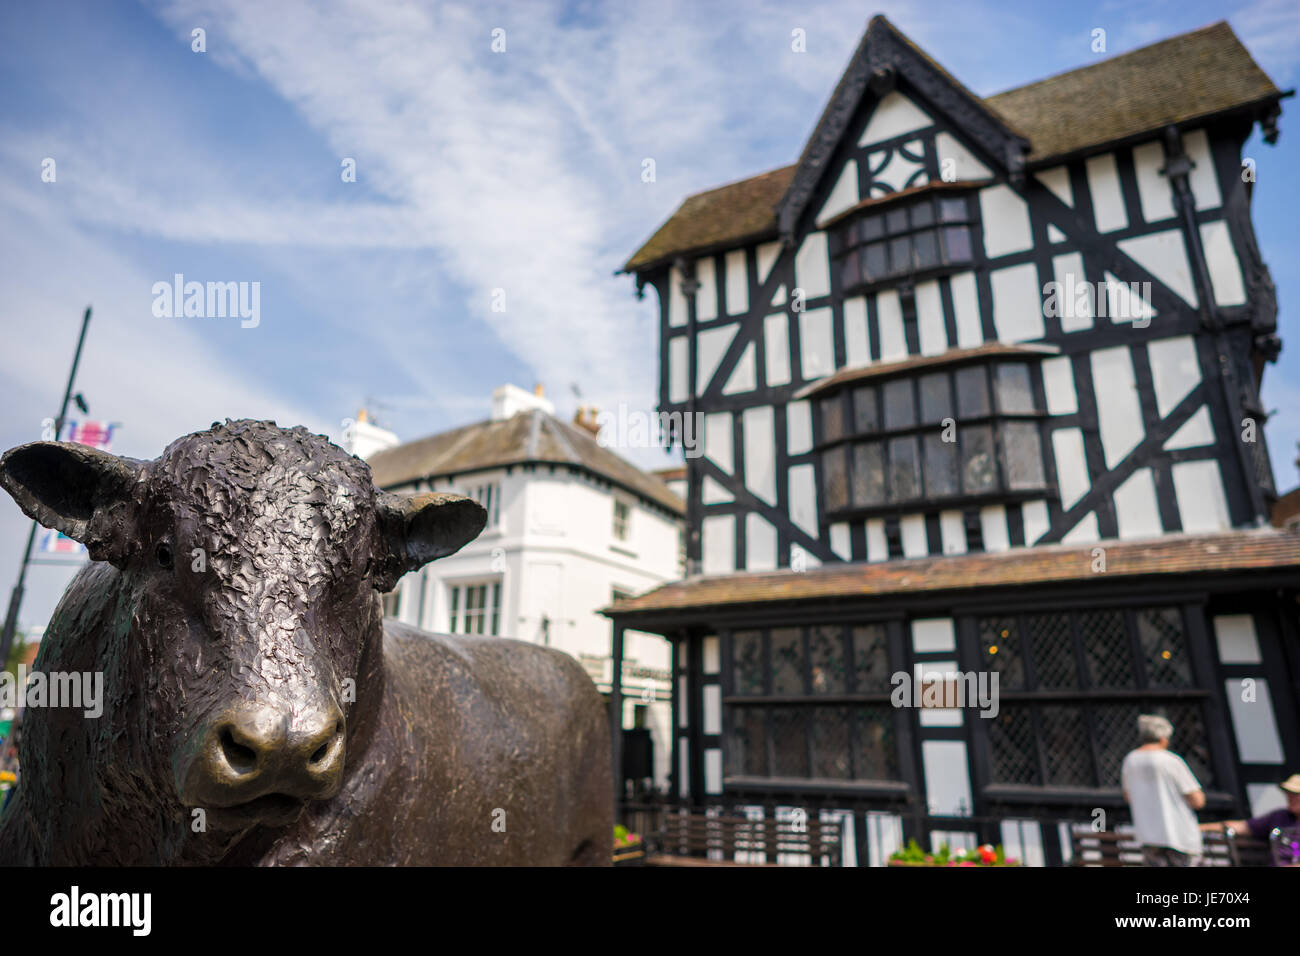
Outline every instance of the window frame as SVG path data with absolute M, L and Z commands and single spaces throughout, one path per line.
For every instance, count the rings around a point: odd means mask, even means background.
M 932 506 L 950 508 L 978 504 L 1003 503 L 1057 496 L 1044 423 L 1049 416 L 1039 399 L 1044 395 L 1040 359 L 1046 356 L 1002 354 L 945 365 L 928 365 L 860 382 L 845 382 L 836 388 L 814 396 L 814 450 L 819 470 L 819 499 L 823 516 L 829 521 L 896 515 Z M 932 492 L 926 437 L 943 434 L 945 418 L 951 418 L 956 431 L 956 473 L 952 492 Z M 1012 464 L 1004 434 L 1022 424 L 1034 424 L 1038 441 L 1037 469 L 1042 480 L 1011 487 Z M 963 434 L 987 427 L 991 433 L 994 479 L 990 488 L 967 488 L 968 461 L 962 454 Z M 1003 366 L 1022 367 L 1027 377 L 1032 409 L 1007 410 L 998 384 Z M 894 498 L 895 449 L 906 439 L 914 440 L 917 494 Z M 859 457 L 873 447 L 881 462 L 879 495 L 857 499 Z M 946 380 L 948 416 L 937 421 L 927 421 L 922 383 L 940 376 Z M 974 371 L 979 371 L 986 407 L 980 414 L 963 415 L 958 380 Z M 886 396 L 903 391 L 910 396 L 909 424 L 886 425 L 890 410 Z M 841 494 L 828 461 L 842 455 L 844 464 Z M 874 409 L 874 422 L 864 424 L 859 417 L 860 405 Z M 844 425 L 830 437 L 826 425 L 837 420 Z M 873 479 L 862 486 L 874 489 L 878 483 Z M 865 391 L 872 396 L 869 401 L 858 396 Z M 838 403 L 838 414 L 830 410 L 831 403 Z
M 502 577 L 485 578 L 446 582 L 448 606 L 448 634 L 467 634 L 500 637 Z M 471 593 L 482 589 L 481 603 L 471 607 Z M 471 620 L 479 622 L 480 628 L 472 631 L 469 627 Z
M 972 197 L 977 184 L 962 183 L 958 188 L 932 189 L 919 196 L 881 197 L 878 203 L 865 206 L 832 225 L 832 271 L 838 274 L 840 287 L 846 292 L 880 289 L 914 278 L 941 275 L 972 267 L 978 260 L 975 231 L 979 224 L 979 214 Z M 934 236 L 935 261 L 931 264 L 921 264 L 918 259 L 916 239 L 923 234 Z M 878 275 L 868 275 L 868 248 L 880 246 L 885 257 L 885 270 Z M 949 230 L 961 230 L 965 236 L 966 250 L 959 254 L 950 249 Z M 905 264 L 894 264 L 897 242 L 907 242 L 908 260 Z M 929 222 L 917 223 L 913 211 L 922 208 L 930 209 Z M 945 210 L 960 202 L 963 209 L 957 217 L 945 217 Z M 900 213 L 904 213 L 905 223 L 902 227 L 891 226 L 890 219 Z M 867 223 L 879 222 L 879 233 L 867 236 Z M 847 273 L 851 257 L 856 257 L 856 275 L 850 277 Z

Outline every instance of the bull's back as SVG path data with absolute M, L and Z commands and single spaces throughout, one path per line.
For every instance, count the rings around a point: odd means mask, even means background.
M 467 635 L 435 635 L 392 622 L 385 622 L 383 707 L 378 727 L 364 754 L 349 757 L 345 789 L 331 804 L 334 826 L 345 824 L 350 833 L 335 845 L 350 848 L 348 863 L 562 865 L 578 854 L 607 861 L 612 832 L 612 784 L 608 726 L 603 700 L 580 664 L 560 651 L 508 639 Z M 368 688 L 357 687 L 358 703 Z

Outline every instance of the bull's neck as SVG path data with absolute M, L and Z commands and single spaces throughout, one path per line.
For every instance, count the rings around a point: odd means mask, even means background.
M 347 739 L 346 744 L 347 762 L 350 767 L 359 766 L 381 721 L 386 681 L 384 655 L 384 638 L 382 618 L 379 614 L 374 614 L 359 664 L 356 685 L 356 699 L 347 723 Z

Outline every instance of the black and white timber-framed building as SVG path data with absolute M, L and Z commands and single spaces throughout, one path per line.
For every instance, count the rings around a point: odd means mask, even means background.
M 974 95 L 879 15 L 873 19 L 796 164 L 688 198 L 624 267 L 661 304 L 660 410 L 702 415 L 703 456 L 687 459 L 688 577 L 611 606 L 616 656 L 626 629 L 661 634 L 674 644 L 673 796 L 692 805 L 744 807 L 753 815 L 804 807 L 850 820 L 858 863 L 881 862 L 901 838 L 1000 843 L 1031 861 L 1057 864 L 1068 851 L 1067 821 L 1092 822 L 1095 807 L 1126 820 L 1117 768 L 1135 742 L 1137 713 L 1160 710 L 1176 725 L 1174 744 L 1206 787 L 1208 815 L 1242 815 L 1270 804 L 1277 780 L 1300 768 L 1300 536 L 1267 525 L 1277 494 L 1262 431 L 1261 376 L 1280 351 L 1275 293 L 1251 225 L 1253 177 L 1241 149 L 1257 123 L 1272 143 L 1283 97 L 1224 22 L 986 99 Z M 956 672 L 999 675 L 998 715 L 967 708 L 891 706 L 892 676 Z

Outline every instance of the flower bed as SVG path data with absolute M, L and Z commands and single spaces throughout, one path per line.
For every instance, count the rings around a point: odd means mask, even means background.
M 926 853 L 912 838 L 905 847 L 895 852 L 889 859 L 889 866 L 914 866 L 931 867 L 940 866 L 963 867 L 1008 867 L 1021 865 L 1017 859 L 1006 857 L 1002 846 L 985 844 L 969 851 L 952 852 L 947 843 L 942 843 L 936 853 Z

